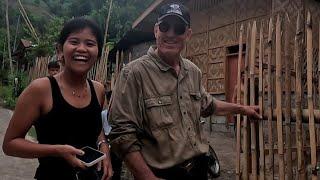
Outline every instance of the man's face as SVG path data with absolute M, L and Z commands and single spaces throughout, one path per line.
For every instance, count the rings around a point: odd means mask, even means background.
M 48 74 L 51 76 L 53 76 L 58 73 L 59 73 L 60 69 L 61 68 L 49 68 L 48 70 Z
M 173 16 L 167 16 L 160 22 L 155 25 L 154 32 L 156 40 L 156 44 L 158 49 L 158 52 L 162 55 L 168 57 L 175 57 L 179 55 L 184 48 L 186 40 L 190 38 L 191 34 L 191 30 L 179 17 Z

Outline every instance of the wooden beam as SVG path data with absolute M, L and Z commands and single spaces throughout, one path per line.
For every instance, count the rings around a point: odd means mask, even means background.
M 243 178 L 244 180 L 248 180 L 249 178 L 249 149 L 248 145 L 249 141 L 250 143 L 248 133 L 249 135 L 248 128 L 248 117 L 246 116 L 243 117 L 244 123 L 243 122 L 244 130 L 244 134 L 243 132 L 244 138 L 244 159 Z M 250 36 L 250 23 L 248 23 L 246 35 L 246 49 L 245 60 L 244 87 L 244 100 L 243 104 L 246 105 L 248 105 L 248 90 L 247 92 L 248 86 L 248 76 L 249 58 L 250 40 L 249 42 Z
M 10 30 L 9 26 L 10 27 L 8 15 L 9 14 L 8 9 L 9 4 L 8 0 L 6 0 L 6 23 L 7 39 L 7 44 L 8 56 L 10 67 L 10 71 L 11 75 L 13 74 L 14 70 L 13 71 L 13 66 L 11 54 L 10 37 Z
M 296 30 L 294 46 L 294 57 L 296 76 L 295 92 L 296 98 L 295 97 L 296 112 L 293 117 L 296 117 L 296 134 L 297 156 L 297 160 L 298 158 L 297 166 L 298 176 L 300 180 L 305 180 L 306 178 L 306 173 L 304 163 L 303 141 L 302 132 L 303 131 L 302 124 L 302 81 L 302 76 L 301 72 L 302 62 L 302 30 L 300 17 L 300 13 L 299 12 L 297 19 L 296 26 Z
M 276 25 L 276 93 L 277 121 L 277 128 L 278 144 L 279 148 L 278 151 L 279 171 L 279 179 L 281 180 L 285 180 L 285 170 L 284 157 L 283 144 L 284 146 L 283 137 L 283 131 L 282 114 L 281 109 L 282 111 L 282 99 L 281 101 L 282 95 L 282 85 L 281 81 L 282 75 L 282 71 L 281 46 L 281 22 L 280 17 L 278 14 Z
M 256 50 L 256 36 L 257 32 L 256 21 L 254 21 L 252 26 L 251 39 L 250 59 L 250 71 L 249 69 L 250 75 L 250 104 L 251 106 L 255 105 L 255 75 L 254 68 L 255 70 Z M 251 162 L 252 168 L 252 176 L 254 180 L 256 180 L 258 179 L 257 172 L 257 159 L 256 130 L 256 121 L 252 120 L 250 121 L 251 139 L 251 156 L 252 164 Z
M 287 165 L 286 172 L 286 178 L 289 179 L 293 179 L 292 159 L 291 144 L 291 115 L 291 79 L 290 72 L 291 64 L 289 54 L 290 48 L 289 39 L 291 38 L 290 34 L 289 25 L 287 18 L 284 18 L 285 27 L 284 30 L 284 40 L 285 38 L 284 45 L 284 56 L 285 74 L 285 78 L 284 82 L 285 88 L 285 100 L 284 105 L 285 103 L 285 111 L 284 115 L 285 121 L 285 145 L 287 149 L 285 156 L 286 164 Z
M 268 88 L 268 95 L 267 93 L 268 99 L 267 106 L 267 111 L 263 111 L 266 112 L 267 112 L 268 126 L 268 142 L 269 146 L 273 146 L 273 128 L 272 124 L 273 124 L 272 120 L 273 112 L 272 113 L 273 105 L 272 101 L 273 97 L 273 87 L 272 68 L 272 43 L 273 25 L 273 21 L 271 17 L 269 21 L 268 34 L 268 43 L 267 50 L 268 66 L 267 73 L 268 85 L 267 90 Z M 270 149 L 269 152 L 269 165 L 267 168 L 268 173 L 269 171 L 269 176 L 267 176 L 271 179 L 274 179 L 274 160 L 273 149 Z
M 133 29 L 137 26 L 138 26 L 139 23 L 143 21 L 143 19 L 145 19 L 159 4 L 163 2 L 163 0 L 157 0 L 153 2 L 139 17 L 134 21 L 132 25 L 132 29 Z
M 312 86 L 313 86 L 312 76 L 313 70 L 313 50 L 312 37 L 313 39 L 312 30 L 312 25 L 311 16 L 310 12 L 308 12 L 307 17 L 307 22 L 306 26 L 307 30 L 307 90 L 308 98 L 309 120 L 309 125 L 311 153 L 311 164 L 312 172 L 311 174 L 312 180 L 316 180 L 317 178 L 317 168 L 316 145 L 315 130 L 314 115 L 313 92 Z
M 264 54 L 264 50 L 263 43 L 264 45 L 263 29 L 263 25 L 262 22 L 260 27 L 259 46 L 259 90 L 259 103 L 258 101 L 259 106 L 260 112 L 259 112 L 262 117 L 263 114 L 263 103 L 264 95 L 263 76 L 263 64 Z M 259 121 L 258 123 L 259 127 L 259 152 L 260 150 L 259 157 L 259 178 L 260 180 L 264 180 L 265 178 L 265 159 L 264 148 L 264 144 L 263 121 Z
M 241 104 L 241 82 L 241 67 L 242 63 L 243 39 L 243 30 L 244 28 L 242 24 L 240 28 L 239 40 L 239 44 L 238 63 L 237 82 L 237 104 Z M 241 158 L 240 160 L 241 142 L 241 119 L 240 114 L 237 114 L 237 125 L 236 148 L 236 153 L 237 151 L 236 158 L 236 179 L 239 180 L 241 179 L 240 169 L 241 170 L 240 164 Z

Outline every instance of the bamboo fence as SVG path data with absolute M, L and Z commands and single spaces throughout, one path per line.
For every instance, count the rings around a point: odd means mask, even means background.
M 289 179 L 310 179 L 314 180 L 319 179 L 319 156 L 316 152 L 320 150 L 319 139 L 320 109 L 320 53 L 316 55 L 315 51 L 320 48 L 320 21 L 318 26 L 313 26 L 311 13 L 306 14 L 305 26 L 302 22 L 301 14 L 298 13 L 296 20 L 288 22 L 280 15 L 276 16 L 276 22 L 271 17 L 268 22 L 259 24 L 255 21 L 240 26 L 239 37 L 239 51 L 237 81 L 237 86 L 244 89 L 237 88 L 237 103 L 248 105 L 258 105 L 260 109 L 259 113 L 263 116 L 263 120 L 256 120 L 245 117 L 237 116 L 236 171 L 236 179 L 278 179 L 282 180 Z M 289 30 L 284 28 L 284 23 L 295 23 L 296 31 L 294 35 L 290 34 Z M 246 44 L 243 75 L 241 71 L 243 44 Z M 319 39 L 316 40 L 312 37 L 317 37 L 318 32 Z M 292 48 L 289 42 L 293 42 Z
M 94 80 L 101 82 L 103 84 L 107 84 L 108 80 L 107 73 L 108 66 L 107 65 L 107 58 L 109 53 L 109 49 L 107 46 L 104 52 L 104 58 L 97 61 L 89 72 L 88 74 L 88 78 Z M 29 82 L 30 82 L 35 79 L 43 77 L 48 76 L 48 69 L 47 67 L 51 57 L 37 57 L 35 60 L 33 65 L 29 67 L 28 73 L 29 75 Z M 63 68 L 62 66 L 59 67 Z
M 51 58 L 52 57 L 37 57 L 35 60 L 34 64 L 31 66 L 29 66 L 28 75 L 30 76 L 28 77 L 30 82 L 35 79 L 47 76 L 48 74 L 48 69 L 47 67 L 49 62 Z

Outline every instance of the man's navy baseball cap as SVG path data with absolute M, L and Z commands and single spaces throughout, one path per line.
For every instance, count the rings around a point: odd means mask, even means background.
M 164 5 L 160 8 L 160 12 L 158 18 L 158 22 L 162 21 L 165 17 L 170 16 L 176 16 L 180 18 L 186 25 L 190 26 L 190 16 L 188 8 L 183 5 L 179 3 L 169 3 Z

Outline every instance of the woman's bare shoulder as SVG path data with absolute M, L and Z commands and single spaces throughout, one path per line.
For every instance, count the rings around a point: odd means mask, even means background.
M 29 89 L 30 91 L 39 93 L 41 92 L 43 93 L 48 92 L 48 88 L 50 88 L 51 87 L 49 78 L 45 77 L 41 78 L 39 78 L 34 80 L 30 83 L 26 89 L 27 90 Z

